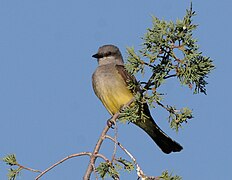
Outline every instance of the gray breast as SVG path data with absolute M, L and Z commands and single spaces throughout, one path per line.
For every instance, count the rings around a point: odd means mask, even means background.
M 110 66 L 108 65 L 103 66 L 99 66 L 94 73 L 92 77 L 92 80 L 93 88 L 97 96 L 100 98 L 102 92 L 107 91 L 113 91 L 116 89 L 113 87 L 120 85 L 118 84 L 125 83 L 120 78 L 118 73 L 114 65 L 111 64 Z

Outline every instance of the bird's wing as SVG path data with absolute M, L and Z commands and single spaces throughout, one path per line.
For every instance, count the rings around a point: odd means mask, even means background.
M 118 72 L 121 76 L 123 79 L 125 83 L 128 87 L 132 87 L 134 88 L 130 88 L 133 93 L 134 93 L 138 92 L 140 88 L 138 83 L 135 77 L 129 73 L 128 72 L 125 68 L 124 65 L 115 65 L 116 68 Z
M 150 113 L 149 108 L 147 103 L 142 103 L 142 105 L 140 111 L 144 113 L 146 116 L 146 120 L 138 120 L 134 122 L 132 122 L 144 130 L 155 142 L 162 150 L 163 152 L 168 154 L 172 152 L 178 152 L 182 150 L 183 148 L 180 144 L 173 140 L 164 132 L 163 132 L 155 122 Z M 133 88 L 132 91 L 134 93 L 138 92 L 140 88 L 134 76 L 128 73 L 123 65 L 116 65 L 116 68 L 118 72 L 121 76 L 127 85 L 131 85 L 128 83 L 135 83 L 135 91 Z

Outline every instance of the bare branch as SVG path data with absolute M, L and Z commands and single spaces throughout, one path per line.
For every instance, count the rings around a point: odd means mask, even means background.
M 114 142 L 115 144 L 116 142 L 118 146 L 129 156 L 136 165 L 136 169 L 138 177 L 142 179 L 146 178 L 147 176 L 145 175 L 140 167 L 136 161 L 136 160 L 132 154 L 125 148 L 122 146 L 122 144 L 116 141 L 115 140 L 115 139 L 110 136 L 106 135 L 105 134 L 105 138 L 107 138 Z
M 143 88 L 142 93 L 149 89 L 153 82 L 154 76 L 155 78 L 155 73 L 153 73 L 150 77 L 146 84 Z
M 156 67 L 155 66 L 142 60 L 139 61 L 141 62 L 139 63 L 144 64 L 152 68 Z
M 96 144 L 92 154 L 90 157 L 90 161 L 85 174 L 83 178 L 85 180 L 91 179 L 90 178 L 91 174 L 93 170 L 93 164 L 95 164 L 96 158 L 97 158 L 96 153 L 97 155 L 103 142 L 106 134 L 110 128 L 108 125 L 106 125 L 101 134 L 98 140 L 97 144 Z M 116 113 L 111 119 L 111 121 L 116 122 L 116 120 L 119 116 L 119 113 Z
M 99 157 L 106 161 L 106 162 L 110 162 L 110 160 L 102 154 L 97 154 L 94 156 Z
M 165 76 L 164 79 L 167 79 L 172 77 L 176 77 L 177 75 L 176 74 L 172 74 L 172 75 Z
M 68 156 L 57 162 L 42 172 L 35 178 L 35 180 L 39 180 L 39 178 L 40 178 L 49 171 L 58 165 L 69 159 L 80 156 L 84 156 L 86 155 L 90 156 L 93 154 L 89 152 L 80 152 L 82 153 L 73 154 Z
M 117 142 L 116 144 L 118 135 L 118 130 L 117 123 L 115 123 L 115 128 L 114 133 L 115 131 L 114 135 L 115 143 L 114 144 L 114 148 L 111 160 L 112 163 L 115 158 L 116 153 L 117 149 Z
M 95 164 L 92 164 L 93 170 L 95 176 L 95 180 L 98 180 L 98 175 L 96 169 Z
M 101 134 L 97 142 L 97 144 L 96 144 L 92 154 L 90 157 L 90 161 L 84 176 L 83 179 L 85 180 L 89 180 L 92 172 L 94 170 L 93 166 L 95 163 L 97 156 L 95 155 L 97 155 L 104 140 L 107 133 L 110 128 L 108 125 L 106 125 Z M 118 113 L 114 114 L 112 118 L 110 119 L 115 125 L 116 123 L 116 121 L 120 114 L 120 110 Z M 131 104 L 134 100 L 134 98 L 132 98 L 128 103 L 124 105 L 121 109 L 123 109 Z
M 27 167 L 24 166 L 20 164 L 17 163 L 14 165 L 18 166 L 18 167 L 29 171 L 41 173 L 42 171 L 34 169 Z

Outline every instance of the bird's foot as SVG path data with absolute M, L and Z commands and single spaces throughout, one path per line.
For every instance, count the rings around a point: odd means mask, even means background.
M 107 123 L 108 127 L 112 128 L 113 129 L 115 128 L 113 127 L 115 124 L 114 120 L 113 122 L 112 119 L 111 118 L 107 120 Z

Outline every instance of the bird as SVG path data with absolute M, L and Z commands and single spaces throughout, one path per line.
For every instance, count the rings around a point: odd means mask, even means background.
M 111 44 L 100 46 L 96 54 L 92 55 L 93 58 L 97 59 L 98 66 L 92 76 L 92 83 L 93 89 L 96 95 L 100 100 L 105 107 L 112 116 L 120 111 L 122 107 L 134 98 L 134 94 L 132 90 L 128 86 L 128 82 L 131 81 L 135 82 L 136 80 L 134 76 L 129 73 L 125 68 L 123 58 L 121 53 L 118 47 Z M 168 154 L 172 152 L 180 152 L 183 148 L 180 144 L 170 138 L 156 123 L 152 117 L 147 103 L 143 103 L 143 112 L 146 116 L 146 120 L 137 120 L 133 123 L 139 127 L 146 132 L 164 153 Z

